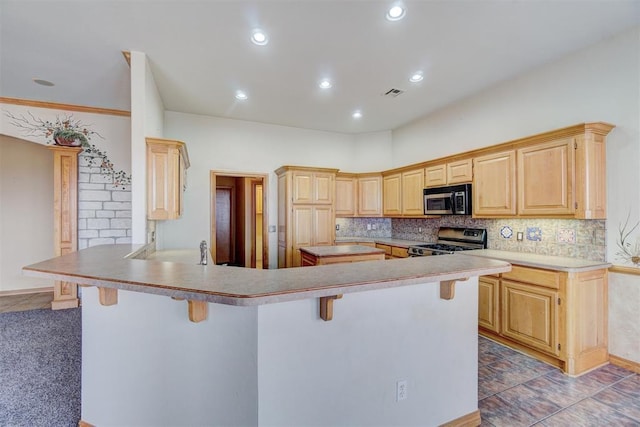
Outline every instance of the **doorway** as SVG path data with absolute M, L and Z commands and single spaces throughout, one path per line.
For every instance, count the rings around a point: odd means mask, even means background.
M 269 175 L 245 173 L 236 173 L 217 171 L 210 171 L 211 209 L 211 255 L 215 264 L 253 268 L 268 268 L 268 246 L 266 204 L 266 183 Z

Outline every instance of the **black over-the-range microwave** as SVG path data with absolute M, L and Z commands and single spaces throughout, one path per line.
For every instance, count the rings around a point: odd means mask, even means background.
M 471 205 L 472 193 L 471 184 L 461 184 L 452 186 L 428 188 L 424 189 L 424 215 L 472 215 Z

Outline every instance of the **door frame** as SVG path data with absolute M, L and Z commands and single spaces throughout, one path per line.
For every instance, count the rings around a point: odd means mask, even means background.
M 232 171 L 210 170 L 210 254 L 215 263 L 216 255 L 216 185 L 218 176 L 223 176 L 237 178 L 246 178 L 252 180 L 261 180 L 263 190 L 262 201 L 263 205 L 262 234 L 263 269 L 269 268 L 269 256 L 268 215 L 268 184 L 269 174 L 251 173 Z M 252 212 L 255 212 L 255 207 L 252 202 Z

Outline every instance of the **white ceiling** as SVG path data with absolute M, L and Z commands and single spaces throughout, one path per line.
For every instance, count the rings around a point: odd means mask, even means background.
M 267 0 L 257 1 L 118 1 L 0 0 L 0 96 L 130 110 L 129 70 L 120 51 L 140 51 L 146 53 L 166 109 L 176 111 L 339 132 L 354 133 L 394 129 L 457 100 L 640 24 L 640 0 L 480 0 L 404 1 L 408 12 L 403 20 L 390 23 L 384 16 L 392 1 Z M 257 47 L 248 39 L 256 26 L 269 33 L 269 44 Z M 408 77 L 416 70 L 424 70 L 425 79 L 419 84 L 408 83 Z M 332 90 L 322 90 L 316 85 L 323 76 L 335 81 Z M 391 87 L 407 91 L 394 99 L 380 96 Z M 32 77 L 54 81 L 54 88 L 33 84 Z M 233 97 L 237 89 L 246 91 L 250 99 L 239 102 Z M 355 121 L 350 114 L 358 108 L 364 116 Z

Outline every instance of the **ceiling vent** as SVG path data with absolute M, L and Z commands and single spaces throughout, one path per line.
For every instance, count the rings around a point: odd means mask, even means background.
M 382 96 L 389 97 L 396 97 L 404 93 L 404 91 L 399 89 L 393 88 L 390 89 L 382 94 Z

